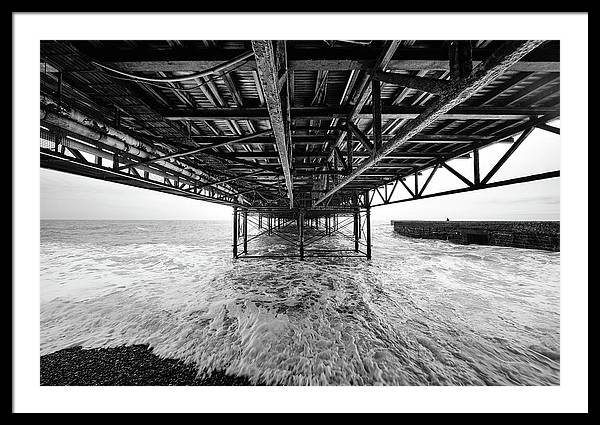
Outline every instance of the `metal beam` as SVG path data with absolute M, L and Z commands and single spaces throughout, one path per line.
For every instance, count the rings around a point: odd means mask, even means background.
M 557 107 L 477 106 L 458 106 L 444 112 L 440 119 L 472 120 L 515 120 L 537 115 L 542 115 L 558 111 Z M 218 108 L 208 108 L 173 110 L 164 110 L 160 112 L 165 119 L 172 120 L 196 121 L 213 120 L 250 120 L 270 119 L 269 110 L 264 108 L 244 107 L 220 107 Z M 353 113 L 353 108 L 346 106 L 310 106 L 306 107 L 290 107 L 290 115 L 292 120 L 305 120 L 346 119 L 349 114 L 355 118 L 372 118 L 373 112 L 372 106 L 364 106 Z M 383 105 L 381 109 L 382 118 L 389 119 L 395 118 L 414 119 L 426 111 L 427 107 L 415 105 L 410 106 L 404 105 Z
M 364 80 L 364 84 L 362 91 L 358 92 L 358 98 L 345 117 L 348 124 L 351 124 L 358 116 L 369 99 L 372 93 L 371 76 L 367 75 Z M 395 53 L 400 43 L 397 39 L 393 41 L 386 41 L 384 47 L 377 60 L 371 68 L 371 73 L 379 71 L 385 70 L 391 59 Z M 348 132 L 342 132 L 332 147 L 329 153 L 329 159 L 334 155 L 334 148 L 340 146 Z M 369 115 L 373 116 L 372 111 Z
M 446 80 L 425 77 L 421 77 L 410 75 L 391 72 L 375 72 L 373 75 L 373 79 L 379 81 L 395 84 L 400 86 L 436 94 L 443 93 L 448 87 L 450 83 Z
M 267 152 L 263 151 L 261 152 L 229 152 L 219 153 L 220 157 L 224 159 L 234 158 L 271 159 L 278 159 L 278 153 L 274 151 Z M 388 159 L 426 158 L 443 158 L 445 154 L 434 152 L 396 152 L 385 158 Z M 293 159 L 321 159 L 326 157 L 326 153 L 294 151 L 293 155 Z M 365 152 L 352 152 L 352 156 L 355 158 L 366 158 L 370 156 L 370 154 Z
M 552 178 L 560 177 L 560 171 L 556 171 L 546 172 L 527 176 L 504 180 L 475 186 L 475 185 L 458 189 L 450 190 L 431 194 L 423 195 L 413 198 L 408 198 L 375 205 L 371 205 L 374 207 L 399 203 L 422 199 L 448 195 L 467 192 L 490 188 L 535 181 Z
M 349 170 L 348 169 L 348 164 L 347 164 L 339 147 L 335 147 L 335 152 L 339 159 L 341 163 L 344 170 L 345 171 Z
M 40 151 L 40 165 L 41 167 L 111 182 L 182 196 L 194 199 L 217 203 L 232 206 L 238 205 L 243 207 L 243 204 L 234 199 L 234 194 L 221 191 L 217 194 L 204 195 L 199 193 L 193 193 L 183 189 L 176 187 L 169 186 L 165 183 L 148 178 L 144 172 L 144 177 L 137 176 L 104 166 L 88 162 L 84 162 L 76 158 L 72 158 L 65 155 L 42 148 Z M 170 178 L 176 178 L 176 176 L 170 176 Z
M 346 143 L 347 157 L 348 158 L 347 162 L 348 168 L 348 172 L 350 173 L 352 172 L 353 164 L 353 158 L 354 154 L 353 149 L 353 143 L 351 139 L 352 138 L 349 138 Z
M 436 164 L 429 175 L 425 182 L 422 186 L 420 190 L 417 194 L 418 197 L 422 197 L 423 194 L 430 181 L 431 181 L 434 175 L 439 167 L 439 164 Z M 388 202 L 391 197 L 391 194 L 390 197 L 389 196 L 388 200 Z
M 468 144 L 483 141 L 491 138 L 491 136 L 477 135 L 431 134 L 425 134 L 421 133 L 408 141 L 411 143 L 423 143 L 427 144 L 436 143 L 463 143 Z M 323 144 L 336 139 L 328 135 L 304 135 L 292 134 L 292 145 Z M 239 136 L 196 136 L 191 136 L 194 145 L 199 145 L 214 144 L 224 142 L 236 144 L 240 138 Z M 180 137 L 171 137 L 167 138 L 155 138 L 154 141 L 160 143 L 172 144 L 176 146 L 187 147 L 194 147 L 189 145 L 189 139 L 185 139 Z M 240 142 L 242 144 L 275 144 L 275 140 L 274 136 L 263 136 Z M 392 139 L 392 135 L 382 134 L 383 141 Z M 369 138 L 365 136 L 366 140 L 370 143 Z
M 473 150 L 473 164 L 474 184 L 477 185 L 481 183 L 480 174 L 479 148 L 478 150 L 477 148 Z
M 372 124 L 374 139 L 373 143 L 375 152 L 381 149 L 382 143 L 382 117 L 381 110 L 382 106 L 381 95 L 381 82 L 373 79 L 372 84 L 372 103 L 373 115 Z
M 399 181 L 405 188 L 407 190 L 411 197 L 415 197 L 415 193 L 410 189 L 406 183 L 405 184 L 404 178 L 400 178 Z
M 246 174 L 238 176 L 232 177 L 222 180 L 208 183 L 200 185 L 199 185 L 194 189 L 200 190 L 206 187 L 214 186 L 217 185 L 227 183 L 238 180 L 243 180 L 249 177 L 258 175 L 259 174 L 265 173 L 268 171 L 262 170 L 258 170 L 260 171 L 253 172 Z
M 450 71 L 451 78 L 456 79 L 462 79 L 467 77 L 471 74 L 473 65 L 472 60 L 472 50 L 471 41 L 467 40 L 455 40 L 451 42 L 449 47 Z
M 371 159 L 364 162 L 358 168 L 315 202 L 316 206 L 344 187 L 392 152 L 398 147 L 426 128 L 451 109 L 464 101 L 498 77 L 527 54 L 544 42 L 530 39 L 529 41 L 513 41 L 504 43 L 490 58 L 473 71 L 469 77 L 454 81 L 448 90 L 429 106 L 420 116 L 401 128 L 400 132 L 391 140 Z
M 68 118 L 45 110 L 40 110 L 41 125 L 59 128 L 66 132 L 74 135 L 95 145 L 102 146 L 106 145 L 115 150 L 121 158 L 121 163 L 123 158 L 122 153 L 127 152 L 127 160 L 131 161 L 135 157 L 145 161 L 150 155 L 157 155 L 165 152 L 111 127 L 105 126 L 101 131 L 98 123 L 93 129 L 74 120 L 91 120 L 79 112 L 72 110 Z M 165 162 L 161 166 L 155 165 L 155 167 L 165 168 L 171 173 L 179 175 L 192 181 L 206 181 L 207 171 L 185 162 L 176 161 L 172 162 Z M 113 163 L 113 171 L 119 171 L 119 163 L 115 157 Z M 141 170 L 148 171 L 155 173 L 152 169 L 142 166 Z
M 121 52 L 111 49 L 85 49 L 79 42 L 74 42 L 81 50 L 85 50 L 96 59 L 125 71 L 195 71 L 212 68 L 245 52 L 245 49 L 204 49 L 200 52 L 196 49 L 159 50 L 139 49 Z M 376 60 L 370 47 L 336 48 L 318 49 L 288 49 L 288 64 L 290 70 L 325 70 L 340 71 L 372 69 Z M 407 70 L 449 70 L 448 58 L 442 48 L 409 48 L 403 47 L 397 49 L 388 66 L 389 69 Z M 535 72 L 560 72 L 559 52 L 551 46 L 547 48 L 543 47 L 526 56 L 523 60 L 512 65 L 511 70 Z M 490 48 L 473 48 L 473 66 L 477 65 L 490 55 Z M 239 70 L 255 70 L 255 61 L 251 57 Z
M 559 128 L 545 124 L 537 124 L 536 127 L 540 129 L 560 135 L 560 128 Z
M 200 152 L 219 147 L 235 143 L 241 143 L 252 139 L 270 134 L 273 130 L 268 130 L 242 137 L 237 137 L 234 139 L 221 141 L 210 145 L 171 154 L 153 158 L 147 160 L 134 163 L 129 163 L 119 167 L 119 169 L 123 169 L 156 162 L 179 157 L 192 155 Z
M 359 141 L 368 152 L 373 152 L 374 148 L 373 144 L 371 142 L 367 136 L 352 122 L 348 120 L 347 124 L 348 128 L 351 132 L 357 136 Z
M 557 118 L 559 114 L 551 114 L 544 116 L 529 120 L 530 121 L 521 124 L 516 127 L 510 128 L 499 133 L 484 140 L 476 141 L 473 143 L 466 145 L 450 154 L 442 155 L 443 160 L 447 162 L 448 161 L 459 158 L 464 155 L 468 155 L 475 148 L 479 150 L 496 143 L 508 143 L 512 144 L 515 141 L 514 136 L 518 135 L 524 131 L 532 129 L 541 123 L 545 123 L 553 120 Z M 441 161 L 430 161 L 429 163 L 417 169 L 417 171 L 422 172 L 432 167 L 441 167 Z M 398 180 L 395 177 L 394 179 L 388 180 L 380 184 L 388 184 Z M 392 155 L 385 158 L 388 159 L 392 158 Z M 405 177 L 405 175 L 400 175 L 396 177 Z
M 285 180 L 290 204 L 290 208 L 293 207 L 293 185 L 290 167 L 291 159 L 289 155 L 289 142 L 291 138 L 289 130 L 289 122 L 286 123 L 286 112 L 282 101 L 278 84 L 280 70 L 277 63 L 278 61 L 276 54 L 281 54 L 282 52 L 276 52 L 272 41 L 268 40 L 253 40 L 252 45 L 255 55 L 258 72 L 269 114 L 271 125 L 275 136 L 277 149 Z

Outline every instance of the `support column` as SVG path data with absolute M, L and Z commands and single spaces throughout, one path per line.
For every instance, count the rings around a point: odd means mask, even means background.
M 369 193 L 367 190 L 364 195 L 365 199 L 365 217 L 366 223 L 365 221 L 366 231 L 366 256 L 367 260 L 371 260 L 371 230 L 370 215 L 370 211 L 371 207 L 369 197 Z
M 381 150 L 382 142 L 382 131 L 381 102 L 381 85 L 380 81 L 373 79 L 372 82 L 372 98 L 373 120 L 373 126 L 372 124 L 374 138 L 373 145 L 374 148 L 372 154 L 374 156 Z
M 57 89 L 56 93 L 57 103 L 59 107 L 60 108 L 62 101 L 62 87 L 63 77 L 62 72 L 58 72 L 58 76 L 57 74 L 58 80 Z
M 369 261 L 371 258 L 371 233 L 370 212 L 370 205 L 367 205 L 366 210 L 366 246 L 367 244 L 366 252 L 366 256 Z
M 358 200 L 356 194 L 353 194 L 352 201 L 354 206 L 353 219 L 354 246 L 355 252 L 359 252 L 359 244 L 360 230 L 359 217 L 360 217 L 359 213 Z
M 243 215 L 243 254 L 247 254 L 247 218 L 248 212 L 244 210 Z
M 238 255 L 237 249 L 238 239 L 238 214 L 237 207 L 234 207 L 233 212 L 233 258 L 236 259 Z
M 298 229 L 299 240 L 300 260 L 304 260 L 304 211 L 300 209 L 299 214 L 299 231 Z
M 418 180 L 418 176 L 419 172 L 417 171 L 415 171 L 414 191 L 414 196 L 418 196 L 419 191 Z
M 58 130 L 55 130 L 54 133 L 54 150 L 55 152 L 59 152 L 59 145 L 62 140 L 61 136 Z
M 349 134 L 348 132 L 347 139 L 347 160 L 348 172 L 352 174 L 353 168 L 353 145 L 350 132 Z
M 358 207 L 357 219 L 358 237 L 359 241 L 362 237 L 361 231 L 362 225 L 361 220 L 362 222 L 362 220 L 360 212 L 360 208 Z
M 479 157 L 479 149 L 475 148 L 473 152 L 474 170 L 474 184 L 478 186 L 481 182 L 480 176 Z
M 267 219 L 268 223 L 268 235 L 271 236 L 272 234 L 272 217 L 269 215 Z
M 467 40 L 458 40 L 450 42 L 449 51 L 449 64 L 451 77 L 454 79 L 466 79 L 472 72 L 473 65 L 472 64 L 472 50 L 471 41 Z
M 354 248 L 355 252 L 359 252 L 359 233 L 360 229 L 359 228 L 359 224 L 358 220 L 359 214 L 357 210 L 355 207 L 353 221 L 354 221 L 353 225 L 354 243 Z

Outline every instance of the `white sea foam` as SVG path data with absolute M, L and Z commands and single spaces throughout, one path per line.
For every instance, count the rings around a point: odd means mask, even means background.
M 272 384 L 303 385 L 416 385 L 523 384 L 544 385 L 559 384 L 559 253 L 486 246 L 460 246 L 441 241 L 408 239 L 394 234 L 388 224 L 374 226 L 374 249 L 372 262 L 361 259 L 312 259 L 307 261 L 266 259 L 234 261 L 230 259 L 229 223 L 171 222 L 42 222 L 41 269 L 41 355 L 72 346 L 99 347 L 149 343 L 157 354 L 195 364 L 201 372 L 218 369 Z M 263 249 L 279 250 L 277 239 L 264 236 L 255 241 Z

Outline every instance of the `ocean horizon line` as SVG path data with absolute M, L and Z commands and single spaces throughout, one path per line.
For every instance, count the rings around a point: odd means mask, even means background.
M 40 218 L 40 221 L 208 221 L 229 222 L 231 219 L 195 219 L 173 218 L 138 219 L 134 218 L 130 219 L 104 218 Z M 560 219 L 541 219 L 537 218 L 525 219 L 489 219 L 458 218 L 449 220 L 449 221 L 458 222 L 462 221 L 483 222 L 560 222 Z M 438 219 L 396 218 L 387 218 L 383 219 L 379 218 L 371 218 L 375 222 L 406 221 L 428 221 L 435 222 L 446 221 L 446 219 Z

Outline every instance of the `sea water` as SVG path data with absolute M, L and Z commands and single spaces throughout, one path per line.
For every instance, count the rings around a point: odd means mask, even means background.
M 215 370 L 248 377 L 251 381 L 288 385 L 559 385 L 559 317 L 560 298 L 559 253 L 505 247 L 453 244 L 445 241 L 413 239 L 395 234 L 390 223 L 373 224 L 373 259 L 356 258 L 260 259 L 232 260 L 231 222 L 225 221 L 41 221 L 40 282 L 40 350 L 42 355 L 75 345 L 90 348 L 149 343 L 156 354 L 194 364 L 200 373 Z M 250 252 L 281 253 L 287 243 L 276 236 L 263 235 L 249 242 Z M 319 246 L 337 247 L 336 239 L 324 238 Z

